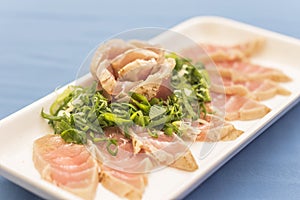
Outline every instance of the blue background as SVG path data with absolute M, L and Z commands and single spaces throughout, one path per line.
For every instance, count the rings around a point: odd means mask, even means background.
M 88 52 L 98 44 L 112 35 L 131 28 L 150 27 L 158 27 L 169 28 L 191 17 L 205 15 L 215 15 L 233 19 L 294 37 L 300 38 L 300 3 L 295 0 L 277 1 L 264 1 L 260 0 L 246 1 L 237 0 L 215 1 L 178 0 L 168 1 L 156 0 L 148 1 L 134 0 L 87 1 L 69 0 L 35 1 L 31 0 L 25 1 L 9 0 L 0 2 L 0 119 L 1 119 L 29 104 L 50 93 L 57 87 L 74 80 L 78 68 Z M 300 115 L 300 105 L 298 104 L 254 141 L 243 150 L 188 196 L 187 199 L 300 199 L 300 124 L 298 123 Z M 40 199 L 40 198 L 5 179 L 0 176 L 0 199 Z

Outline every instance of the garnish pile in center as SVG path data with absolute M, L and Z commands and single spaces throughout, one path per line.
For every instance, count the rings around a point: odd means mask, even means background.
M 126 47 L 119 54 L 112 56 L 113 42 L 108 43 L 101 53 L 95 53 L 97 66 L 93 71 L 93 62 L 91 71 L 96 80 L 90 87 L 70 86 L 61 94 L 57 98 L 50 108 L 50 115 L 42 111 L 42 117 L 49 120 L 49 124 L 53 127 L 55 134 L 59 134 L 67 143 L 86 144 L 90 141 L 97 146 L 102 162 L 108 158 L 103 153 L 103 146 L 110 155 L 120 159 L 123 149 L 134 153 L 129 156 L 145 153 L 150 156 L 151 165 L 169 165 L 186 151 L 186 146 L 184 142 L 193 142 L 199 133 L 199 129 L 197 120 L 207 112 L 205 104 L 210 101 L 208 75 L 201 63 L 192 64 L 190 60 L 180 57 L 174 53 L 166 54 L 163 50 L 136 41 L 132 43 L 123 43 Z M 164 149 L 164 153 L 156 154 L 160 149 Z M 126 48 L 133 45 L 135 43 L 135 49 Z M 155 141 L 163 142 L 157 145 Z M 130 144 L 128 149 L 124 144 Z M 159 164 L 154 164 L 153 160 Z

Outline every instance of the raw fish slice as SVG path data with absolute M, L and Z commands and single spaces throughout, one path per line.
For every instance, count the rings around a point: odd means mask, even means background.
M 250 91 L 250 97 L 259 101 L 269 99 L 275 96 L 276 95 L 282 95 L 286 96 L 291 94 L 291 92 L 284 88 L 280 86 L 275 82 L 269 80 L 266 80 L 262 81 L 250 81 L 242 84 Z
M 107 189 L 119 196 L 123 198 L 132 199 L 141 199 L 148 182 L 147 174 L 128 173 L 121 171 L 115 170 L 105 165 L 101 165 L 101 169 L 100 180 L 101 184 Z
M 34 164 L 36 168 L 44 179 L 55 184 L 60 187 L 85 199 L 93 199 L 95 195 L 98 184 L 98 164 L 83 145 L 71 144 L 66 143 L 59 135 L 47 135 L 36 140 L 35 140 L 33 148 L 33 158 Z
M 259 101 L 269 99 L 273 97 L 278 94 L 279 95 L 290 95 L 290 92 L 277 84 L 276 82 L 268 80 L 237 81 L 237 82 L 232 81 L 232 79 L 223 77 L 223 83 L 218 85 L 219 84 L 216 84 L 212 83 L 211 88 L 212 91 L 229 95 L 233 95 L 248 96 L 251 98 Z
M 110 154 L 107 149 L 107 142 L 101 142 L 93 144 L 89 144 L 89 148 L 94 150 L 91 152 L 95 152 L 95 156 L 98 158 L 98 162 L 101 168 L 100 179 L 101 184 L 107 189 L 119 196 L 123 198 L 132 199 L 141 199 L 145 189 L 148 183 L 147 174 L 144 172 L 150 172 L 153 168 L 153 163 L 151 159 L 148 155 L 144 154 L 139 154 L 137 155 L 133 153 L 133 147 L 131 139 L 125 137 L 120 128 L 112 127 L 104 129 L 106 137 L 116 139 L 118 151 L 116 155 Z
M 290 78 L 281 71 L 276 69 L 266 67 L 256 64 L 254 64 L 248 61 L 220 61 L 222 62 L 217 62 L 215 63 L 219 72 L 221 76 L 230 78 L 234 81 L 238 81 L 257 80 L 263 80 L 268 79 L 277 82 L 287 82 L 291 80 L 291 78 Z
M 131 173 L 142 173 L 149 172 L 161 165 L 151 156 L 144 153 L 137 154 L 134 152 L 134 148 L 131 139 L 126 138 L 122 130 L 116 127 L 112 127 L 104 129 L 106 137 L 113 138 L 117 140 L 117 147 L 111 147 L 114 148 L 118 148 L 117 154 L 115 155 L 110 154 L 107 150 L 107 142 L 101 142 L 94 144 L 96 156 L 100 162 L 109 167 L 116 170 Z
M 222 118 L 214 115 L 207 115 L 205 119 L 206 120 L 200 120 L 200 126 L 199 126 L 201 131 L 196 140 L 198 141 L 211 142 L 233 140 L 240 136 L 243 132 L 243 131 L 237 129 L 230 123 L 226 121 Z
M 216 82 L 212 81 L 211 84 L 210 90 L 217 93 L 232 95 L 236 95 L 245 96 L 249 94 L 249 91 L 244 85 L 240 84 L 235 84 L 235 82 L 230 78 L 222 77 L 221 82 Z
M 200 45 L 206 52 L 211 59 L 215 61 L 222 61 L 227 60 L 225 61 L 232 60 L 239 60 L 248 57 L 253 54 L 258 50 L 259 50 L 264 42 L 263 38 L 258 38 L 258 39 L 250 41 L 244 43 L 231 46 L 226 46 L 210 44 L 200 44 Z
M 227 95 L 226 97 L 225 110 L 225 119 L 230 121 L 233 120 L 248 120 L 257 119 L 262 117 L 266 115 L 271 109 L 264 105 L 256 101 L 251 99 L 244 96 L 232 95 Z
M 156 131 L 157 137 L 150 136 L 148 132 L 140 132 L 132 135 L 133 139 L 134 151 L 137 153 L 144 152 L 148 155 L 150 155 L 155 158 L 158 163 L 162 165 L 168 165 L 172 167 L 187 171 L 193 171 L 199 168 L 193 156 L 190 151 L 187 143 L 185 142 L 175 134 L 169 136 L 165 135 L 162 131 Z
M 118 153 L 114 156 L 109 153 L 106 149 L 106 143 L 102 143 L 96 144 L 96 154 L 101 163 L 113 169 L 124 172 L 135 173 L 147 173 L 167 165 L 180 169 L 188 171 L 196 170 L 198 167 L 191 153 L 188 148 L 187 144 L 175 135 L 173 136 L 167 136 L 162 132 L 158 133 L 161 135 L 157 138 L 152 138 L 146 130 L 142 128 L 136 128 L 137 130 L 130 130 L 131 134 L 132 140 L 125 137 L 121 130 L 118 128 L 107 128 L 105 131 L 106 135 L 111 138 L 117 139 L 118 143 Z M 182 163 L 183 159 L 187 161 L 185 167 Z M 188 164 L 188 168 L 186 168 Z

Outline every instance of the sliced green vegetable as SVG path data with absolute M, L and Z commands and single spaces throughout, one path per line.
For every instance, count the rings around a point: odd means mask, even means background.
M 65 107 L 72 98 L 72 94 L 74 90 L 75 89 L 71 86 L 70 86 L 65 89 L 63 93 L 59 94 L 54 103 L 51 105 L 50 110 L 50 114 L 53 115 L 57 115 L 58 112 Z
M 76 129 L 66 129 L 68 130 L 64 130 L 61 134 L 61 136 L 65 141 L 69 143 L 71 142 L 77 144 L 85 144 L 87 142 L 86 133 L 82 131 L 80 131 Z

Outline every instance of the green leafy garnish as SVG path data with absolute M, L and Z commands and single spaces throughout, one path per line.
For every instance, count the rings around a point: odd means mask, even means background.
M 181 91 L 177 93 L 178 97 L 183 99 L 185 107 L 191 117 L 200 116 L 197 114 L 202 113 L 206 114 L 205 103 L 210 102 L 211 100 L 209 89 L 209 77 L 207 72 L 205 69 L 203 64 L 199 62 L 194 64 L 191 63 L 191 60 L 184 58 L 180 57 L 174 53 L 173 53 L 166 56 L 176 59 L 176 65 L 173 71 L 171 80 L 171 84 L 173 88 Z M 195 113 L 195 109 L 190 107 L 196 105 L 193 105 L 196 100 L 198 102 L 198 106 L 199 112 Z M 190 90 L 191 95 L 187 95 L 185 91 L 186 89 Z

